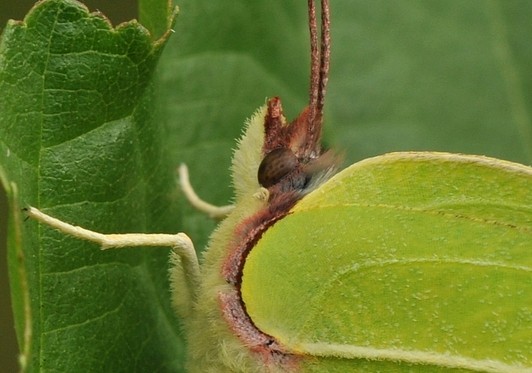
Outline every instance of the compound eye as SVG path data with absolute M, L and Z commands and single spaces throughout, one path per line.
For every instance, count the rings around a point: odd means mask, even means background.
M 278 148 L 273 150 L 264 157 L 258 169 L 258 180 L 260 185 L 266 188 L 276 184 L 284 177 L 298 167 L 299 163 L 298 159 L 290 149 L 282 148 Z

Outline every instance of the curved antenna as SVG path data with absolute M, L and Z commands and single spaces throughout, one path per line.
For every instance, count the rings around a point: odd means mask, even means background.
M 321 0 L 321 45 L 318 44 L 318 37 L 315 0 L 308 0 L 309 29 L 310 33 L 311 61 L 309 96 L 309 108 L 308 121 L 311 125 L 311 129 L 316 130 L 312 137 L 319 138 L 321 131 L 321 124 L 327 86 L 330 61 L 330 23 L 329 0 Z
M 321 3 L 322 10 L 321 19 L 321 51 L 320 66 L 319 89 L 318 96 L 317 111 L 321 118 L 323 110 L 328 80 L 330 61 L 330 19 L 329 4 L 328 0 L 322 0 Z
M 318 40 L 317 29 L 316 10 L 314 0 L 308 0 L 308 6 L 309 28 L 310 35 L 311 65 L 310 77 L 309 98 L 309 117 L 308 119 L 309 123 L 313 123 L 316 117 L 318 102 L 318 95 L 320 83 L 320 51 L 318 48 Z

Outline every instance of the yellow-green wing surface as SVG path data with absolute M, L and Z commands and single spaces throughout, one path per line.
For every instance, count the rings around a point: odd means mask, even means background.
M 288 349 L 303 356 L 301 369 L 320 371 L 407 371 L 438 372 L 443 371 L 532 372 L 532 168 L 484 157 L 439 153 L 393 153 L 360 162 L 346 169 L 300 201 L 285 218 L 278 222 L 265 233 L 246 259 L 242 284 L 242 292 L 246 310 L 257 327 L 275 338 Z

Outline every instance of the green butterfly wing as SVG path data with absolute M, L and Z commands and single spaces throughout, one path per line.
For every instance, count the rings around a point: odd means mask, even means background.
M 326 371 L 461 371 L 532 371 L 532 168 L 484 157 L 437 153 L 395 153 L 362 161 L 346 169 L 300 201 L 285 218 L 278 222 L 265 233 L 246 259 L 242 284 L 242 293 L 247 312 L 259 329 L 275 338 L 288 349 L 304 356 L 301 366 L 307 370 Z

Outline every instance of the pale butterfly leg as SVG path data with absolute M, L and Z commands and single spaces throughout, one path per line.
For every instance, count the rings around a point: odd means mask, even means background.
M 201 199 L 195 192 L 191 184 L 190 183 L 188 169 L 185 164 L 181 164 L 178 170 L 179 174 L 179 181 L 183 192 L 185 196 L 189 202 L 193 207 L 209 216 L 209 217 L 217 219 L 225 218 L 233 209 L 235 205 L 216 206 L 209 203 Z
M 139 233 L 121 234 L 104 234 L 88 230 L 81 227 L 72 225 L 50 216 L 33 207 L 27 207 L 26 212 L 29 217 L 67 234 L 77 238 L 87 240 L 99 244 L 102 249 L 149 246 L 170 247 L 175 254 L 180 258 L 181 264 L 187 284 L 186 287 L 190 295 L 194 298 L 199 283 L 200 275 L 200 269 L 197 256 L 191 239 L 185 233 L 169 234 L 143 234 Z
M 171 279 L 174 296 L 180 294 L 174 297 L 173 302 L 181 314 L 187 314 L 191 311 L 192 303 L 195 297 L 200 279 L 200 269 L 198 259 L 191 239 L 185 233 L 169 234 L 145 234 L 139 233 L 117 234 L 104 234 L 69 224 L 46 214 L 34 207 L 27 207 L 26 212 L 29 217 L 71 236 L 99 244 L 102 249 L 149 246 L 171 247 L 173 252 Z M 224 218 L 233 209 L 233 205 L 229 205 L 220 207 L 212 205 L 200 199 L 194 191 L 190 183 L 186 165 L 181 165 L 179 169 L 180 182 L 182 190 L 192 206 L 214 218 Z M 186 282 L 184 289 L 180 285 L 180 278 Z

